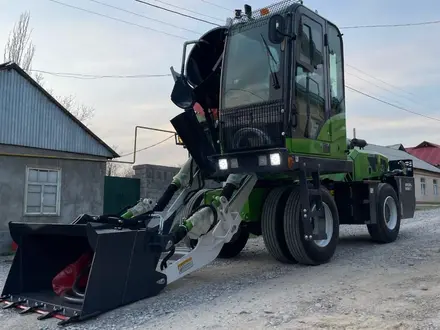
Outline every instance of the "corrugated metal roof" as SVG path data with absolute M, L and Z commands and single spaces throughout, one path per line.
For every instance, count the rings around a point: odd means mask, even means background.
M 59 103 L 15 63 L 0 64 L 0 143 L 14 145 L 98 156 L 110 158 L 119 157 L 117 153 L 100 139 Z
M 396 144 L 387 146 L 386 147 L 394 149 L 399 150 L 405 151 L 405 149 L 403 145 L 401 144 Z
M 440 169 L 412 155 L 407 152 L 383 146 L 376 145 L 372 144 L 369 144 L 363 149 L 367 151 L 377 152 L 382 154 L 388 158 L 389 160 L 410 159 L 413 161 L 413 168 L 428 171 L 436 173 L 440 173 Z
M 408 152 L 414 156 L 419 158 L 435 166 L 439 165 L 440 163 L 440 147 L 435 147 L 429 146 L 431 147 L 422 147 L 408 148 Z

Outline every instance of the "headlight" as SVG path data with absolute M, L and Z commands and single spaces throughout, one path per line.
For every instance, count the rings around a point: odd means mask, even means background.
M 272 153 L 274 154 L 270 154 L 270 164 L 273 166 L 279 166 L 281 163 L 281 155 L 278 153 Z
M 227 159 L 219 159 L 218 161 L 219 169 L 222 170 L 227 170 L 228 168 L 228 163 Z

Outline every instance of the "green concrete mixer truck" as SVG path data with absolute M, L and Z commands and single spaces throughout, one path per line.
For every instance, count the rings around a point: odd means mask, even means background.
M 180 141 L 191 155 L 157 202 L 146 198 L 114 215 L 81 214 L 70 224 L 9 223 L 10 232 L 18 248 L 1 296 L 5 308 L 18 308 L 22 313 L 35 312 L 41 314 L 39 319 L 54 317 L 60 319 L 62 324 L 83 320 L 126 304 L 159 294 L 167 285 L 205 266 L 217 258 L 232 258 L 240 253 L 251 235 L 261 235 L 268 252 L 280 263 L 318 265 L 331 261 L 338 244 L 340 225 L 366 225 L 373 241 L 391 244 L 398 236 L 402 219 L 412 218 L 415 211 L 415 194 L 412 161 L 408 159 L 390 161 L 383 155 L 365 151 L 366 141 L 355 138 L 347 140 L 344 77 L 343 39 L 338 27 L 298 1 L 289 0 L 256 10 L 247 5 L 221 26 L 208 31 L 198 39 L 184 43 L 182 66 L 178 72 L 171 67 L 174 83 L 170 98 L 181 112 L 170 120 Z M 208 179 L 219 182 L 219 189 L 205 189 L 204 184 Z

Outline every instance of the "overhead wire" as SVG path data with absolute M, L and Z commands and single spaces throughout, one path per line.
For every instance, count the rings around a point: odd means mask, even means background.
M 55 0 L 47 0 L 73 9 L 74 9 L 92 14 L 106 18 L 116 21 L 117 21 L 130 25 L 139 27 L 148 30 L 166 35 L 176 38 L 187 40 L 187 38 L 174 34 L 159 30 L 149 27 L 131 22 L 120 19 L 110 16 L 93 11 L 79 7 L 68 4 Z
M 202 22 L 213 25 L 217 26 L 221 26 L 221 25 L 193 16 L 178 12 L 161 6 L 156 5 L 146 1 L 140 0 L 135 0 L 135 1 L 143 4 L 149 6 L 159 9 L 169 12 L 188 18 Z
M 171 136 L 156 143 L 143 148 L 137 150 L 120 156 L 121 158 L 124 157 L 134 154 L 136 152 L 141 152 L 159 145 L 165 142 L 174 137 L 174 135 Z
M 44 70 L 30 69 L 29 71 L 57 76 L 59 77 L 79 79 L 92 79 L 115 78 L 147 78 L 166 77 L 173 76 L 170 74 L 147 74 L 125 75 L 96 75 L 79 73 L 57 72 L 46 71 Z
M 224 7 L 212 2 L 205 0 L 200 0 L 203 2 L 209 4 L 218 8 L 223 9 L 227 11 L 232 13 L 233 11 L 228 8 Z
M 353 29 L 374 28 L 385 28 L 404 27 L 421 26 L 425 25 L 440 24 L 440 20 L 435 20 L 431 21 L 425 21 L 409 23 L 382 24 L 363 25 L 341 26 L 338 28 L 342 29 Z M 226 7 L 224 7 L 216 3 L 206 0 L 200 0 L 200 1 L 211 5 L 224 10 L 231 12 L 233 12 L 234 11 Z
M 416 95 L 406 90 L 399 87 L 374 76 L 352 65 L 345 63 L 346 66 L 350 67 L 363 74 L 378 81 L 382 82 L 382 83 L 399 90 L 403 92 L 414 96 L 417 97 Z
M 440 20 L 436 20 L 434 21 L 428 21 L 412 23 L 391 24 L 385 24 L 365 25 L 345 26 L 341 26 L 340 29 L 352 29 L 373 28 L 384 28 L 403 27 L 420 26 L 425 25 L 440 24 Z
M 170 7 L 182 10 L 201 16 L 217 20 L 223 22 L 224 20 L 217 17 L 212 16 L 201 13 L 196 11 L 172 4 L 171 3 L 160 0 L 153 0 L 156 2 L 161 3 Z
M 410 98 L 405 95 L 402 95 L 397 93 L 392 90 L 379 85 L 380 84 L 375 84 L 375 83 L 357 75 L 347 71 L 344 73 L 355 77 L 360 80 L 364 81 L 382 90 L 384 90 L 399 97 L 404 97 L 415 104 L 417 104 L 422 106 L 426 106 L 416 101 Z
M 440 122 L 440 119 L 422 114 L 411 110 L 404 107 L 399 106 L 381 99 L 370 94 L 366 93 L 365 93 L 346 84 L 345 87 L 348 89 L 360 94 L 377 101 L 388 105 L 406 112 L 410 113 L 433 120 L 438 121 Z
M 172 74 L 156 75 L 93 75 L 66 73 L 59 73 L 41 70 L 34 70 L 32 71 L 72 78 L 83 79 L 117 78 L 145 78 L 169 76 Z M 186 38 L 163 31 L 141 25 L 123 20 L 82 8 L 68 4 L 55 0 L 49 0 L 49 1 L 72 8 L 124 23 L 153 31 L 182 39 L 186 39 Z M 340 29 L 370 28 L 389 27 L 426 25 L 431 24 L 436 24 L 440 23 L 440 19 L 439 21 L 430 21 L 414 23 L 395 24 L 373 25 L 344 26 Z M 353 91 L 375 100 L 407 112 L 421 116 L 433 120 L 440 121 L 440 119 L 424 115 L 383 100 L 369 94 L 360 91 L 350 86 L 346 85 L 347 88 Z M 143 0 L 136 0 L 134 1 L 188 18 L 209 24 L 219 26 L 221 25 L 189 15 L 184 14 L 170 9 L 159 6 Z M 349 64 L 344 64 L 354 69 L 383 83 L 400 90 L 408 94 L 415 95 L 409 92 L 375 77 L 374 77 L 359 69 Z M 88 0 L 97 3 L 123 11 L 143 17 L 143 15 L 138 14 L 118 7 L 102 3 L 96 0 Z M 205 0 L 201 0 L 201 1 L 229 11 L 227 8 Z M 179 9 L 184 9 L 182 7 L 171 5 Z M 166 2 L 159 0 L 154 0 L 166 4 Z M 168 23 L 154 19 L 152 19 L 166 24 Z M 170 137 L 159 143 L 162 143 L 172 137 Z M 148 16 L 143 18 L 151 19 Z M 173 26 L 180 29 L 181 27 Z M 196 31 L 189 31 L 197 33 Z
M 88 0 L 94 3 L 100 4 L 100 5 L 115 9 L 120 11 L 128 13 L 139 17 L 153 21 L 170 26 L 175 28 L 183 30 L 200 35 L 201 33 L 197 31 L 189 29 L 179 26 L 171 24 L 171 23 L 156 19 L 131 11 L 115 6 L 96 0 Z

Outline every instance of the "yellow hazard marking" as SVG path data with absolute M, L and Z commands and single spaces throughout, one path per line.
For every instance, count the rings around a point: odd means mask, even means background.
M 192 257 L 189 257 L 189 258 L 185 260 L 178 264 L 179 273 L 181 274 L 186 271 L 193 267 L 193 261 Z

